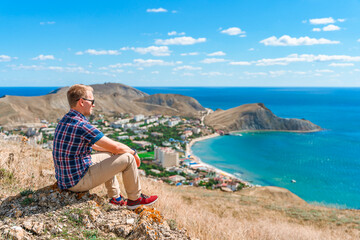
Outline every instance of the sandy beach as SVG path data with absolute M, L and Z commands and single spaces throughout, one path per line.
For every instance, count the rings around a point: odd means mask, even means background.
M 194 139 L 187 145 L 186 150 L 186 156 L 192 155 L 191 156 L 195 163 L 196 162 L 213 171 L 228 177 L 236 179 L 248 185 L 252 185 L 251 184 L 238 177 L 237 177 L 234 175 L 224 171 L 206 163 L 202 162 L 200 158 L 193 154 L 191 148 L 196 142 L 203 141 L 207 139 L 214 138 L 220 136 L 218 133 L 216 133 L 202 137 Z

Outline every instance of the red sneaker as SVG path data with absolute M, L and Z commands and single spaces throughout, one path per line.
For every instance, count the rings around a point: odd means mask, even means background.
M 109 203 L 116 205 L 122 206 L 126 206 L 127 205 L 127 201 L 123 198 L 125 197 L 119 196 L 121 197 L 115 198 L 110 199 Z
M 159 197 L 155 195 L 153 196 L 147 196 L 143 194 L 141 194 L 141 195 L 138 199 L 133 201 L 133 200 L 128 199 L 127 204 L 127 208 L 133 210 L 142 205 L 150 205 L 156 202 L 158 198 Z

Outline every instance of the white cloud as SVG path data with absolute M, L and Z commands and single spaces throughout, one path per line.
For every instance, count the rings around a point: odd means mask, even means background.
M 360 42 L 360 39 L 356 40 L 359 42 Z
M 250 48 L 250 49 L 247 50 L 249 51 L 254 51 L 255 49 L 254 48 Z
M 221 33 L 230 35 L 234 36 L 233 35 L 245 34 L 245 31 L 243 31 L 239 28 L 235 27 L 232 27 L 221 31 Z
M 224 56 L 227 54 L 222 51 L 218 51 L 216 52 L 212 52 L 214 53 L 207 54 L 207 56 Z
M 352 63 L 333 63 L 329 64 L 329 66 L 336 67 L 345 67 L 354 66 L 354 64 Z
M 148 9 L 145 11 L 150 12 L 158 13 L 161 12 L 168 12 L 168 10 L 163 8 L 158 8 L 156 9 Z
M 192 73 L 183 73 L 182 76 L 194 76 L 194 74 Z
M 267 73 L 263 72 L 245 72 L 243 73 L 249 76 L 264 76 L 269 75 Z
M 53 60 L 55 59 L 53 55 L 44 55 L 40 54 L 39 56 L 32 58 L 32 60 L 42 60 L 40 61 L 47 60 Z
M 143 48 L 138 47 L 136 48 L 130 48 L 133 50 L 138 53 L 143 54 L 145 54 L 149 53 L 153 55 L 154 56 L 169 56 L 171 52 L 167 46 L 159 46 L 161 47 L 153 46 L 149 46 L 151 47 Z
M 144 67 L 159 66 L 172 66 L 180 64 L 182 64 L 182 61 L 171 62 L 167 62 L 162 60 L 156 59 L 134 59 L 133 62 L 129 63 L 119 63 L 110 65 L 107 67 L 102 67 L 98 69 L 107 70 L 108 68 L 112 69 L 114 68 L 133 67 L 140 68 Z
M 122 69 L 114 69 L 109 72 L 117 73 L 121 73 L 125 71 Z
M 18 66 L 11 66 L 16 70 L 36 70 L 34 71 L 48 70 L 62 72 L 69 72 L 73 73 L 78 72 L 76 73 L 90 74 L 94 74 L 94 72 L 89 72 L 91 71 L 86 70 L 82 67 L 70 67 L 52 66 L 34 65 L 22 65 L 22 64 Z
M 301 71 L 288 71 L 290 72 L 297 75 L 303 75 L 307 74 L 307 72 Z
M 322 73 L 332 73 L 335 71 L 328 69 L 318 69 L 314 71 L 317 71 L 315 72 Z
M 280 70 L 276 71 L 269 71 L 269 74 L 273 76 L 280 76 L 286 74 L 286 71 L 284 70 Z
M 188 65 L 183 65 L 185 66 L 180 66 L 173 69 L 174 71 L 183 70 L 202 70 L 202 68 L 200 67 L 195 67 Z
M 322 30 L 319 28 L 313 28 L 312 31 L 316 32 L 320 32 Z
M 196 39 L 191 37 L 176 37 L 176 38 L 161 40 L 163 39 L 158 39 L 154 42 L 158 45 L 192 45 L 198 43 L 206 42 L 206 38 L 200 38 Z
M 102 50 L 98 51 L 93 49 L 89 49 L 83 52 L 82 51 L 76 52 L 76 55 L 82 55 L 86 53 L 90 55 L 117 55 L 122 54 L 117 50 Z
M 251 63 L 246 61 L 240 61 L 236 62 L 231 62 L 228 64 L 232 65 L 247 66 L 251 65 Z
M 360 69 L 354 69 L 355 72 L 360 72 Z
M 159 71 L 152 71 L 151 74 L 159 74 Z
M 304 54 L 300 55 L 296 54 L 292 54 L 282 58 L 265 59 L 261 59 L 253 62 L 254 63 L 258 66 L 282 65 L 288 65 L 289 63 L 298 62 L 312 62 L 337 61 L 349 62 L 354 61 L 359 62 L 360 60 L 360 56 L 335 55 L 320 55 Z
M 225 59 L 217 58 L 207 58 L 203 60 L 200 62 L 208 64 L 213 63 L 223 62 L 227 61 Z
M 134 59 L 133 61 L 135 66 L 137 66 L 148 67 L 157 65 L 162 66 L 171 66 L 176 64 L 180 64 L 182 63 L 181 61 L 173 62 L 166 62 L 162 60 L 154 59 L 146 59 L 148 60 L 140 59 Z
M 347 20 L 345 19 L 340 19 L 340 18 L 336 20 L 339 22 L 345 22 Z
M 199 55 L 199 53 L 197 52 L 192 52 L 188 53 L 184 53 L 180 54 L 182 56 L 192 56 Z
M 171 36 L 177 36 L 175 35 L 181 36 L 185 35 L 185 32 L 181 32 L 179 33 L 175 31 L 171 31 L 173 32 L 168 32 L 168 35 Z
M 17 57 L 12 57 L 5 55 L 0 55 L 0 62 L 6 62 L 10 61 L 14 59 L 17 59 Z
M 175 10 L 170 11 L 173 13 L 177 13 L 177 11 Z
M 207 72 L 201 73 L 201 75 L 206 76 L 214 77 L 215 76 L 232 76 L 232 74 L 218 72 L 212 71 L 214 72 Z
M 51 25 L 56 23 L 53 21 L 48 21 L 46 22 L 40 22 L 40 25 Z
M 323 27 L 323 31 L 335 31 L 340 30 L 340 27 L 336 26 L 337 25 L 330 24 L 330 25 Z
M 322 18 L 314 19 L 310 19 L 309 22 L 314 25 L 325 24 L 335 23 L 335 20 L 331 17 L 327 17 L 329 18 Z
M 224 75 L 222 73 L 218 72 L 210 72 L 206 73 L 201 73 L 201 75 L 208 76 L 219 76 Z
M 323 38 L 318 39 L 314 38 L 304 37 L 297 38 L 293 38 L 287 35 L 283 35 L 282 37 L 278 38 L 274 36 L 268 38 L 261 41 L 260 42 L 267 46 L 294 46 L 307 45 L 326 44 L 338 44 L 341 42 L 337 41 L 334 41 Z

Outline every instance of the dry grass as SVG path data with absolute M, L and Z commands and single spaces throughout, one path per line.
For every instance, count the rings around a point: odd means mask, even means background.
M 253 196 L 241 194 L 226 193 L 191 187 L 175 187 L 145 178 L 141 180 L 144 194 L 156 194 L 160 196 L 159 201 L 155 206 L 173 226 L 186 228 L 191 236 L 206 240 L 215 239 L 360 239 L 360 215 L 358 210 L 342 210 L 304 204 L 297 204 L 290 201 L 275 199 L 269 196 Z M 52 177 L 42 176 L 41 173 L 43 169 L 53 170 L 51 152 L 17 143 L 13 143 L 0 141 L 0 168 L 14 175 L 12 180 L 0 176 L 1 194 L 16 194 L 21 190 L 29 188 L 33 189 L 51 184 L 56 180 Z M 105 197 L 105 190 L 103 186 L 92 190 Z M 13 157 L 9 156 L 12 152 Z

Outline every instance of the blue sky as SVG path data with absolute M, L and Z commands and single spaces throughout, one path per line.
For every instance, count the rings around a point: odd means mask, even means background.
M 291 1 L 279 0 L 221 0 L 128 1 L 12 1 L 2 0 L 0 4 L 0 86 L 66 86 L 78 83 L 89 84 L 109 82 L 117 82 L 133 86 L 319 86 L 360 87 L 360 1 L 354 0 L 337 1 L 307 0 L 295 0 Z

